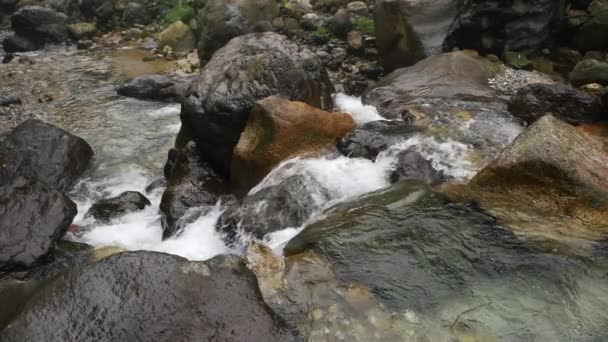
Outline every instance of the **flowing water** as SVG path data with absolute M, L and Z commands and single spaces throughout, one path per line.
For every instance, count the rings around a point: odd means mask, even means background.
M 286 161 L 270 173 L 251 193 L 276 184 L 295 174 L 304 176 L 310 186 L 305 190 L 313 194 L 320 189 L 331 196 L 314 202 L 315 210 L 305 226 L 314 227 L 288 242 L 305 227 L 286 227 L 265 237 L 265 242 L 279 254 L 285 246 L 291 251 L 285 276 L 302 277 L 302 264 L 316 258 L 328 262 L 333 283 L 320 298 L 303 301 L 314 309 L 310 331 L 312 340 L 393 340 L 448 341 L 457 336 L 460 340 L 555 341 L 601 341 L 607 338 L 608 318 L 605 312 L 608 268 L 604 249 L 600 246 L 585 257 L 564 255 L 519 240 L 490 217 L 469 206 L 448 204 L 423 186 L 401 191 L 401 185 L 391 185 L 389 175 L 398 151 L 414 148 L 451 178 L 466 180 L 482 167 L 491 156 L 511 141 L 522 129 L 503 109 L 475 107 L 476 116 L 471 116 L 471 103 L 462 103 L 458 121 L 436 114 L 427 131 L 404 139 L 380 154 L 375 161 L 332 155 Z M 221 253 L 243 253 L 244 246 L 227 247 L 214 225 L 224 209 L 222 203 L 205 208 L 205 214 L 183 228 L 180 234 L 163 242 L 158 207 L 163 189 L 157 189 L 146 195 L 153 205 L 101 225 L 83 216 L 93 202 L 131 190 L 143 192 L 150 182 L 161 177 L 162 167 L 179 127 L 179 105 L 129 99 L 115 95 L 115 83 L 124 77 L 123 71 L 134 51 L 107 53 L 57 49 L 25 55 L 36 67 L 24 62 L 0 66 L 3 85 L 26 102 L 19 117 L 0 117 L 0 134 L 25 118 L 36 117 L 57 125 L 87 140 L 95 151 L 95 164 L 70 195 L 79 205 L 75 224 L 85 228 L 82 235 L 68 237 L 95 246 L 115 246 L 129 250 L 154 250 L 180 255 L 192 260 L 205 260 Z M 358 124 L 381 119 L 374 107 L 362 105 L 359 99 L 336 93 L 335 101 L 341 110 L 352 114 Z M 302 246 L 308 246 L 317 255 L 313 258 L 299 257 Z M 310 237 L 319 230 L 328 234 Z M 45 94 L 53 99 L 44 103 Z

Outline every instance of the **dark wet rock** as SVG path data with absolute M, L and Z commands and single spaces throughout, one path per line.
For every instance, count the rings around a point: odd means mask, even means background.
M 608 47 L 608 15 L 606 12 L 608 9 L 608 1 L 604 0 L 597 0 L 593 1 L 574 1 L 573 7 L 587 10 L 585 14 L 573 18 L 572 28 L 570 28 L 573 33 L 571 45 L 575 48 L 582 51 L 595 50 L 606 50 Z
M 438 312 L 446 313 L 442 321 L 460 322 L 467 335 L 492 336 L 509 336 L 516 340 L 558 340 L 565 337 L 572 340 L 603 339 L 606 317 L 594 319 L 604 308 L 603 301 L 597 302 L 596 291 L 580 291 L 576 296 L 568 295 L 572 289 L 600 283 L 606 268 L 603 252 L 593 253 L 594 257 L 578 258 L 522 239 L 512 234 L 488 215 L 470 206 L 447 202 L 418 184 L 398 183 L 389 190 L 366 196 L 356 203 L 346 204 L 326 214 L 327 218 L 309 226 L 288 243 L 284 251 L 294 270 L 309 259 L 300 257 L 305 250 L 317 254 L 328 262 L 339 285 L 366 288 L 392 312 L 414 313 L 417 319 L 430 321 L 437 317 Z M 456 341 L 460 334 L 446 324 L 438 322 L 429 326 L 412 329 L 412 336 L 419 336 L 421 340 L 438 333 Z M 377 332 L 385 334 L 387 327 L 400 322 L 389 319 Z M 545 315 L 538 315 L 549 305 L 553 309 Z M 309 325 L 320 324 L 327 319 L 322 317 Z M 555 303 L 556 293 L 560 294 L 560 304 Z M 402 322 L 408 327 L 411 320 Z M 526 300 L 513 301 L 514 297 Z
M 33 41 L 27 38 L 20 36 L 13 36 L 6 38 L 3 42 L 3 49 L 8 52 L 23 52 L 37 50 L 40 46 Z
M 60 277 L 35 294 L 22 310 L 0 334 L 0 339 L 7 342 L 18 341 L 76 341 L 89 338 L 110 341 L 191 341 L 224 340 L 287 341 L 298 340 L 296 336 L 283 321 L 264 304 L 254 275 L 247 268 L 243 260 L 235 256 L 220 256 L 204 262 L 190 262 L 183 258 L 166 254 L 150 252 L 128 252 L 114 255 Z M 75 324 L 82 329 L 72 329 Z
M 175 102 L 180 102 L 187 91 L 190 87 L 192 80 L 190 79 L 176 79 L 168 76 L 160 75 L 146 75 L 131 79 L 124 84 L 118 87 L 117 93 L 124 96 L 134 97 L 139 99 L 152 100 Z
M 13 177 L 20 176 L 38 180 L 46 184 L 50 187 L 65 191 L 71 188 L 88 167 L 93 157 L 93 151 L 86 141 L 59 128 L 42 122 L 38 120 L 27 120 L 15 128 L 0 144 L 0 184 L 10 181 Z
M 273 27 L 271 23 L 279 14 L 279 7 L 276 1 L 270 0 L 261 0 L 257 1 L 249 0 L 230 1 L 222 0 L 207 0 L 204 7 L 199 13 L 198 20 L 199 29 L 198 40 L 198 52 L 201 60 L 209 60 L 216 51 L 221 48 L 234 38 L 243 35 L 256 32 L 272 31 Z
M 146 186 L 145 191 L 146 194 L 149 194 L 159 189 L 166 187 L 167 183 L 167 182 L 166 178 L 158 178 Z
M 301 175 L 295 175 L 286 178 L 276 185 L 267 186 L 243 198 L 240 204 L 231 205 L 220 217 L 216 225 L 218 231 L 224 233 L 228 242 L 233 243 L 238 237 L 237 232 L 244 232 L 252 235 L 257 238 L 262 239 L 266 234 L 289 227 L 298 227 L 305 223 L 318 208 L 320 203 L 325 203 L 330 197 L 328 191 L 312 179 Z
M 432 161 L 425 157 L 419 152 L 412 149 L 407 149 L 398 153 L 395 159 L 395 163 L 391 169 L 390 180 L 394 183 L 400 180 L 420 180 L 432 185 L 436 185 L 445 181 L 447 178 L 444 173 L 433 165 Z
M 166 168 L 167 174 L 167 187 L 161 199 L 160 208 L 162 215 L 163 238 L 167 238 L 178 232 L 181 227 L 178 223 L 180 218 L 183 217 L 188 209 L 203 206 L 210 206 L 215 205 L 220 196 L 228 192 L 228 184 L 210 168 L 208 164 L 201 159 L 196 152 L 193 144 L 191 144 L 182 150 L 173 149 L 169 152 L 169 156 L 172 166 Z
M 90 49 L 92 46 L 93 48 L 94 42 L 91 40 L 79 40 L 77 43 L 77 49 L 82 50 Z
M 20 99 L 13 96 L 7 93 L 0 91 L 0 106 L 5 106 L 18 105 L 22 103 Z
M 400 121 L 373 121 L 365 124 L 348 133 L 338 142 L 337 147 L 340 152 L 344 155 L 353 158 L 363 158 L 375 160 L 379 153 L 386 150 L 391 146 L 410 137 L 414 134 L 419 132 L 419 129 L 408 123 Z
M 290 101 L 285 97 L 271 96 L 256 102 L 252 110 L 244 130 L 240 137 L 238 144 L 234 147 L 230 173 L 233 190 L 237 195 L 244 195 L 268 174 L 271 170 L 282 162 L 292 158 L 300 157 L 318 153 L 334 146 L 337 140 L 356 127 L 356 123 L 349 114 L 335 112 L 331 113 L 313 107 L 298 101 Z
M 349 10 L 342 8 L 335 12 L 335 13 L 330 19 L 329 24 L 333 32 L 337 37 L 346 38 L 347 34 L 351 31 L 353 27 L 353 23 L 350 17 Z
M 375 5 L 376 44 L 378 48 L 382 64 L 387 73 L 401 67 L 413 65 L 428 56 L 440 53 L 449 29 L 457 14 L 457 1 L 447 0 L 426 0 L 422 1 L 402 0 L 380 0 Z
M 585 59 L 576 64 L 576 65 L 570 74 L 569 77 L 573 85 L 577 86 L 581 86 L 587 84 L 593 83 L 597 83 L 601 84 L 605 86 L 608 85 L 608 63 L 600 61 L 593 59 Z
M 460 9 L 457 17 L 450 29 L 445 44 L 445 49 L 450 50 L 455 47 L 463 49 L 472 49 L 482 52 L 494 53 L 500 55 L 508 51 L 515 51 L 525 53 L 538 52 L 543 48 L 551 45 L 562 27 L 565 7 L 563 1 L 547 0 L 526 1 L 520 2 L 496 0 L 473 0 Z
M 144 4 L 136 2 L 129 2 L 124 10 L 122 14 L 122 24 L 127 27 L 131 27 L 134 25 L 146 25 L 152 22 L 153 18 L 148 11 L 147 7 Z
M 2 64 L 7 64 L 11 62 L 15 57 L 16 56 L 12 53 L 7 53 L 3 56 L 2 60 Z
M 497 66 L 485 59 L 465 52 L 451 52 L 427 58 L 410 67 L 398 69 L 383 78 L 371 89 L 364 94 L 363 98 L 364 102 L 376 106 L 383 117 L 391 119 L 404 117 L 407 113 L 407 104 L 416 100 L 433 98 L 440 99 L 475 101 L 496 101 L 496 91 L 488 86 L 488 80 L 499 70 Z
M 85 215 L 85 217 L 92 217 L 101 222 L 108 222 L 115 218 L 122 216 L 128 213 L 143 210 L 146 206 L 151 205 L 151 202 L 141 193 L 134 191 L 126 191 L 115 197 L 105 199 L 98 201 L 92 205 Z
M 590 124 L 608 118 L 604 113 L 604 109 L 599 97 L 591 95 L 566 85 L 556 83 L 552 84 L 540 84 L 530 84 L 520 89 L 509 101 L 508 108 L 513 115 L 522 119 L 528 123 L 531 123 L 543 116 L 549 113 L 562 120 L 572 124 Z
M 64 235 L 68 227 L 77 213 L 76 205 L 60 191 L 53 189 L 38 181 L 18 177 L 9 182 L 0 183 L 0 243 L 0 271 L 18 270 L 30 267 L 36 263 L 50 252 L 54 243 Z
M 261 33 L 241 36 L 233 39 L 224 47 L 216 52 L 211 60 L 203 69 L 200 77 L 193 82 L 191 91 L 184 101 L 181 114 L 182 125 L 190 129 L 198 147 L 205 159 L 221 174 L 228 175 L 233 151 L 244 129 L 251 110 L 256 101 L 272 95 L 282 95 L 292 100 L 305 102 L 311 106 L 325 110 L 331 110 L 333 87 L 325 70 L 314 53 L 290 41 L 284 36 L 273 33 Z
M 114 6 L 113 1 L 109 0 L 83 0 L 79 2 L 80 6 L 80 10 L 86 18 L 91 19 L 97 19 L 98 22 L 104 23 L 111 19 L 113 15 L 115 10 Z
M 15 32 L 16 38 L 9 38 L 8 43 L 10 49 L 14 45 L 31 50 L 32 46 L 38 49 L 47 44 L 51 43 L 53 44 L 65 42 L 68 36 L 66 26 L 67 17 L 64 13 L 59 13 L 49 8 L 38 6 L 25 6 L 15 12 L 11 18 L 11 25 Z M 7 49 L 10 53 L 16 51 Z M 20 50 L 24 52 L 29 50 Z M 6 42 L 5 49 L 7 48 Z

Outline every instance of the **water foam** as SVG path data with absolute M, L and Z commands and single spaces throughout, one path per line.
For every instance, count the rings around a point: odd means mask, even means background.
M 343 112 L 349 113 L 353 118 L 358 125 L 361 125 L 368 122 L 372 121 L 385 120 L 382 116 L 380 116 L 377 110 L 374 106 L 366 105 L 363 104 L 361 98 L 347 95 L 340 93 L 336 93 L 333 97 L 335 103 L 338 109 Z

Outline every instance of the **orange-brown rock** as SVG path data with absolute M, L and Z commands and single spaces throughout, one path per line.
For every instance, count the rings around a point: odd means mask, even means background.
M 290 101 L 286 98 L 277 96 L 271 96 L 257 102 L 250 115 L 246 126 L 234 151 L 231 167 L 231 180 L 237 194 L 244 194 L 256 184 L 277 165 L 284 160 L 300 156 L 309 155 L 336 144 L 337 140 L 356 127 L 356 124 L 350 115 L 344 113 L 328 112 L 315 108 L 303 102 Z
M 468 186 L 469 195 L 485 209 L 518 232 L 531 236 L 578 243 L 594 240 L 602 240 L 608 238 L 608 152 L 603 138 L 589 134 L 584 131 L 559 120 L 552 116 L 547 115 L 538 120 L 521 134 L 491 163 L 474 177 Z

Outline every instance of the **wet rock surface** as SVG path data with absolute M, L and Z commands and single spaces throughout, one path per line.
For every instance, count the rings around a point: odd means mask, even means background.
M 147 206 L 152 204 L 150 202 L 145 196 L 138 192 L 134 191 L 126 191 L 115 197 L 101 200 L 93 204 L 85 214 L 85 217 L 92 217 L 101 222 L 109 222 L 113 219 L 134 211 L 142 210 Z
M 528 123 L 531 123 L 543 116 L 549 113 L 562 120 L 572 124 L 589 124 L 604 120 L 608 117 L 599 97 L 591 95 L 568 86 L 559 84 L 531 84 L 520 89 L 510 100 L 508 105 L 508 109 L 511 114 L 522 119 Z
M 354 120 L 347 113 L 327 112 L 308 105 L 302 102 L 291 101 L 282 97 L 272 96 L 256 102 L 253 108 L 243 132 L 235 148 L 231 166 L 231 182 L 237 194 L 245 194 L 260 181 L 276 166 L 281 162 L 293 158 L 319 153 L 326 149 L 335 145 L 336 141 L 356 126 Z
M 255 277 L 246 267 L 242 259 L 234 256 L 221 256 L 205 262 L 190 262 L 180 257 L 151 252 L 132 252 L 117 254 L 90 265 L 75 270 L 59 278 L 34 295 L 21 311 L 0 334 L 3 341 L 73 341 L 92 338 L 113 341 L 123 340 L 138 341 L 208 340 L 212 339 L 235 340 L 293 341 L 298 337 L 262 301 Z M 75 324 L 83 329 L 70 329 Z
M 209 167 L 209 165 L 200 158 L 193 144 L 192 143 L 184 149 L 180 150 L 174 149 L 169 152 L 169 160 L 165 175 L 167 179 L 167 186 L 160 203 L 160 210 L 162 214 L 163 230 L 163 238 L 167 238 L 179 231 L 180 227 L 178 223 L 179 219 L 185 215 L 187 210 L 194 207 L 207 206 L 215 205 L 220 196 L 227 193 L 229 187 L 226 181 Z
M 93 156 L 92 148 L 81 138 L 73 135 L 57 127 L 35 120 L 29 120 L 16 127 L 0 144 L 0 184 L 10 181 L 16 175 L 38 180 L 46 184 L 52 189 L 69 190 L 88 167 Z
M 24 6 L 11 16 L 11 25 L 15 32 L 17 38 L 13 38 L 3 45 L 7 52 L 28 51 L 38 49 L 48 43 L 61 43 L 67 41 L 67 32 L 66 25 L 67 17 L 64 13 L 59 13 L 49 8 L 38 6 Z
M 344 155 L 353 158 L 363 158 L 375 160 L 379 153 L 386 150 L 391 146 L 402 140 L 419 132 L 420 129 L 406 122 L 392 121 L 375 121 L 369 122 L 353 130 L 340 139 L 337 145 L 338 150 Z
M 142 76 L 131 79 L 117 88 L 117 93 L 120 95 L 132 97 L 140 99 L 173 102 L 180 102 L 190 87 L 192 80 L 190 79 L 182 79 L 161 75 L 148 75 L 146 76 Z
M 240 137 L 255 101 L 273 95 L 281 95 L 324 110 L 330 110 L 332 106 L 331 94 L 334 90 L 326 71 L 311 51 L 290 41 L 284 36 L 272 33 L 246 35 L 235 38 L 217 52 L 203 70 L 200 78 L 194 81 L 191 92 L 184 101 L 181 117 L 183 125 L 191 130 L 198 147 L 204 156 L 217 171 L 225 175 L 229 174 L 232 152 Z
M 238 238 L 238 234 L 244 232 L 261 239 L 267 234 L 278 230 L 282 227 L 299 227 L 305 223 L 319 207 L 319 203 L 323 203 L 330 198 L 329 192 L 318 184 L 311 183 L 305 176 L 295 175 L 285 179 L 278 184 L 261 189 L 244 197 L 240 202 L 231 206 L 220 216 L 216 225 L 218 230 L 226 235 L 226 240 L 232 243 Z
M 4 180 L 4 184 L 0 184 L 0 211 L 0 271 L 21 270 L 32 266 L 38 262 L 52 250 L 54 243 L 64 235 L 68 227 L 77 213 L 76 205 L 65 195 L 61 191 L 51 188 L 39 181 L 18 177 L 8 182 Z

